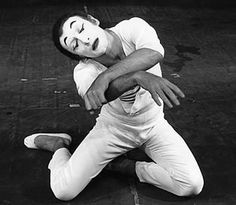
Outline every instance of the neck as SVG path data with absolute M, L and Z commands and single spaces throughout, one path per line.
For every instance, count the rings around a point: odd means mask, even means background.
M 119 38 L 114 32 L 109 30 L 105 30 L 107 37 L 108 41 L 108 45 L 105 54 L 95 59 L 104 65 L 106 66 L 110 66 L 113 65 L 119 61 L 125 58 L 125 55 L 123 49 L 122 44 Z

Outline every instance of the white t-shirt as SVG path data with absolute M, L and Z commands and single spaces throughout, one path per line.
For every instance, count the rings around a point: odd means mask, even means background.
M 139 49 L 144 48 L 149 48 L 153 50 L 157 51 L 164 56 L 164 50 L 162 46 L 155 30 L 146 22 L 140 18 L 136 17 L 130 18 L 132 19 L 122 21 L 115 26 L 109 29 L 110 30 L 117 34 L 121 41 L 124 52 L 126 56 Z M 137 87 L 132 90 L 126 92 L 119 98 L 107 104 L 106 105 L 120 113 L 128 114 L 135 114 L 136 112 L 140 112 L 143 108 L 150 105 L 150 103 L 155 103 L 152 98 L 149 92 L 137 86 Z M 107 68 L 101 64 L 91 59 L 81 61 L 75 68 L 74 71 L 74 79 L 79 95 L 83 97 L 90 86 L 97 76 Z M 146 71 L 159 76 L 163 76 L 162 75 L 159 63 Z M 161 106 L 160 111 L 164 108 Z

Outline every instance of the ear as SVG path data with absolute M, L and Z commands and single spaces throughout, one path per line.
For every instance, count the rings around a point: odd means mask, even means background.
M 91 15 L 88 14 L 87 17 L 90 22 L 98 26 L 100 25 L 100 21 L 99 20 L 95 18 Z

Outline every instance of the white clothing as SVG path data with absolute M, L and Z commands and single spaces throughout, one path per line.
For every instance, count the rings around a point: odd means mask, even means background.
M 154 162 L 136 162 L 136 173 L 140 181 L 152 184 L 155 186 L 180 196 L 194 194 L 198 194 L 201 190 L 203 186 L 203 179 L 198 165 L 191 152 L 184 141 L 172 127 L 168 123 L 164 118 L 163 107 L 156 104 L 149 93 L 143 89 L 134 88 L 137 90 L 127 92 L 117 99 L 103 106 L 97 120 L 96 124 L 72 155 L 65 148 L 57 150 L 49 164 L 49 168 L 51 171 L 51 187 L 56 197 L 62 200 L 70 200 L 80 193 L 93 178 L 98 175 L 107 164 L 116 157 L 136 147 L 141 147 Z M 158 51 L 163 55 L 164 51 L 153 28 L 140 18 L 134 18 L 124 21 L 110 29 L 120 37 L 125 54 L 128 55 L 136 50 L 140 48 L 150 48 Z M 92 60 L 87 60 L 77 65 L 74 71 L 74 78 L 78 92 L 82 97 L 99 74 L 107 68 Z M 130 94 L 130 92 L 135 92 L 135 100 L 131 103 L 125 101 L 123 97 Z M 159 64 L 148 70 L 152 73 L 161 76 L 161 72 Z
M 143 48 L 148 48 L 157 51 L 164 56 L 164 49 L 159 40 L 156 31 L 146 22 L 140 18 L 134 17 L 129 20 L 125 20 L 121 22 L 114 27 L 110 28 L 110 30 L 117 34 L 121 41 L 124 52 L 126 56 L 127 56 L 134 52 L 135 50 Z M 74 80 L 76 84 L 78 91 L 79 95 L 83 97 L 87 90 L 95 79 L 100 73 L 107 68 L 101 64 L 90 59 L 80 63 L 75 67 L 74 72 Z M 145 108 L 150 102 L 155 103 L 150 94 L 150 93 L 143 89 L 142 88 L 137 92 L 135 102 L 130 103 L 124 101 L 125 96 L 130 95 L 130 92 L 138 91 L 136 87 L 134 90 L 124 93 L 121 97 L 114 101 L 111 102 L 106 106 L 110 106 L 118 112 L 124 114 L 128 113 L 133 114 Z M 162 76 L 161 69 L 159 63 L 146 71 L 158 76 Z M 161 106 L 158 108 L 160 109 L 158 113 L 162 113 L 163 107 Z

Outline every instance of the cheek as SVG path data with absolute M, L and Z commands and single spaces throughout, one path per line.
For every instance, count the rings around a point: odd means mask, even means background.
M 80 56 L 91 57 L 90 54 L 91 56 L 91 51 L 90 51 L 87 49 L 81 46 L 81 47 L 74 52 L 75 54 Z
M 72 53 L 71 52 L 71 50 L 69 48 L 62 45 L 62 48 L 68 52 Z
M 92 26 L 87 29 L 87 34 L 94 38 L 99 37 L 103 36 L 102 35 L 102 29 L 98 28 L 100 27 L 94 26 Z
M 66 49 L 64 43 L 63 44 L 63 39 L 60 38 L 59 41 L 60 46 L 65 49 Z
M 64 44 L 63 40 L 60 39 L 59 42 L 61 47 L 67 51 L 71 52 L 68 47 Z
M 64 49 L 71 53 L 73 53 L 75 52 L 71 49 L 67 47 L 65 48 Z

